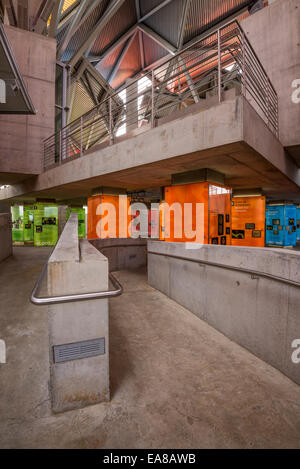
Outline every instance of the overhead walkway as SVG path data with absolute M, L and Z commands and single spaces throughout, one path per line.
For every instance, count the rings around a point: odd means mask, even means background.
M 144 76 L 125 86 L 122 91 L 106 99 L 90 111 L 47 139 L 44 144 L 44 173 L 1 191 L 0 198 L 12 200 L 33 200 L 37 197 L 54 198 L 58 201 L 89 197 L 95 188 L 105 186 L 135 190 L 169 185 L 172 174 L 196 169 L 209 168 L 225 174 L 226 184 L 234 189 L 260 187 L 268 197 L 298 200 L 300 183 L 299 169 L 278 140 L 278 98 L 270 80 L 239 24 L 234 22 L 211 33 Z
M 2 448 L 106 448 L 125 447 L 180 448 L 299 448 L 300 391 L 298 386 L 282 374 L 227 338 L 191 313 L 147 284 L 146 274 L 143 269 L 117 272 L 116 276 L 124 288 L 124 294 L 110 301 L 110 367 L 111 401 L 57 415 L 51 414 L 48 385 L 49 367 L 47 325 L 48 321 L 46 308 L 33 306 L 29 301 L 30 292 L 49 254 L 49 248 L 14 247 L 14 256 L 0 264 L 1 300 L 0 328 L 7 338 L 7 364 L 1 367 L 0 440 Z

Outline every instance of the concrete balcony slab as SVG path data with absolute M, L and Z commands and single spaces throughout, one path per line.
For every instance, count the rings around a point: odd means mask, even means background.
M 279 141 L 252 107 L 243 97 L 239 96 L 203 109 L 197 107 L 181 117 L 104 148 L 94 148 L 83 156 L 51 169 L 39 175 L 0 192 L 0 199 L 10 199 L 44 197 L 55 198 L 59 201 L 79 197 L 87 197 L 92 194 L 92 189 L 100 186 L 121 187 L 131 191 L 170 184 L 172 174 L 196 169 L 207 168 L 223 173 L 227 184 L 235 189 L 261 187 L 269 197 L 300 199 L 300 171 L 291 157 L 287 154 Z

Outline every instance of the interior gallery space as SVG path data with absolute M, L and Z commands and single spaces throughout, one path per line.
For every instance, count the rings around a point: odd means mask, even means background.
M 146 463 L 196 463 L 198 450 L 300 449 L 300 0 L 0 0 L 0 450 L 45 449 L 97 450 L 99 462 L 135 465 Z

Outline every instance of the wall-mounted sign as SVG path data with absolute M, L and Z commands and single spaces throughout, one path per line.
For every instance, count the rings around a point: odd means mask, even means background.
M 38 203 L 34 208 L 34 246 L 53 246 L 57 243 L 58 237 L 58 209 L 57 205 L 53 204 Z
M 21 206 L 12 206 L 11 208 L 12 224 L 12 240 L 14 244 L 19 244 L 24 242 L 24 216 L 23 207 Z
M 28 205 L 24 205 L 24 242 L 30 244 L 34 242 L 34 206 Z

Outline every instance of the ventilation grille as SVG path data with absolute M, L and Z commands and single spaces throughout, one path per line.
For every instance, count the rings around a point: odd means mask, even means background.
M 105 354 L 105 338 L 101 338 L 97 339 L 67 344 L 59 345 L 53 347 L 54 353 L 54 362 L 57 363 L 73 360 L 101 355 Z

